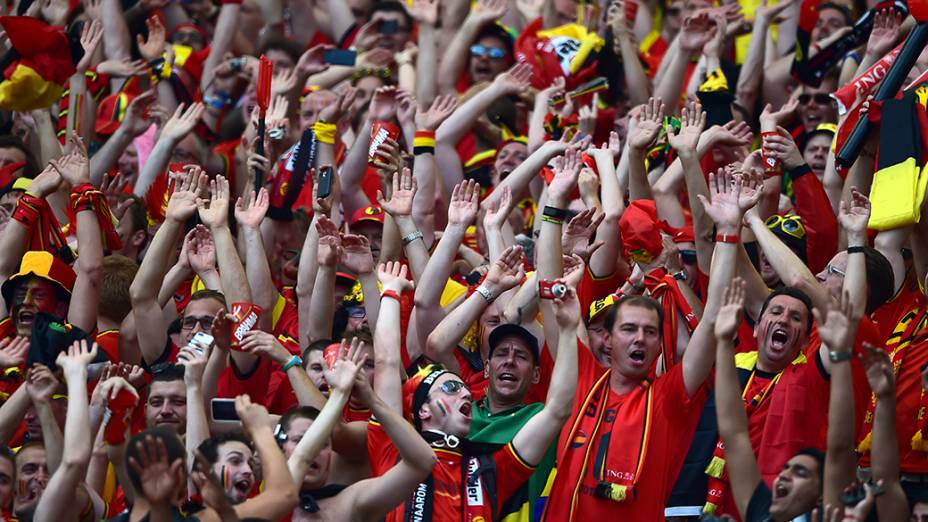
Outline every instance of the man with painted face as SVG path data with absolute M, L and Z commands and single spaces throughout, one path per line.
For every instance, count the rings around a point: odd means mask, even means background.
M 406 520 L 418 513 L 425 513 L 423 520 L 498 519 L 504 502 L 526 482 L 569 416 L 576 385 L 577 330 L 580 314 L 575 290 L 569 287 L 564 297 L 555 300 L 556 318 L 559 329 L 558 351 L 546 402 L 543 408 L 520 428 L 511 440 L 503 446 L 479 444 L 468 439 L 474 407 L 470 390 L 459 376 L 437 365 L 428 365 L 404 382 L 400 383 L 400 331 L 378 328 L 375 332 L 375 386 L 378 394 L 394 412 L 405 412 L 440 459 L 429 480 L 421 483 L 404 507 L 390 513 L 388 521 Z M 402 292 L 411 290 L 413 285 L 406 277 L 406 267 L 394 262 L 380 266 L 378 274 L 384 289 L 379 320 L 395 325 L 399 320 L 399 297 Z M 368 428 L 368 450 L 375 476 L 380 476 L 396 462 L 398 452 L 381 427 L 372 421 Z M 512 336 L 503 335 L 498 350 L 508 350 L 511 357 L 521 349 L 512 342 Z M 513 372 L 494 371 L 495 380 L 508 383 Z M 501 347 L 508 340 L 510 348 Z
M 233 432 L 216 435 L 204 441 L 199 445 L 198 450 L 212 467 L 212 471 L 219 478 L 229 500 L 234 505 L 240 504 L 249 498 L 258 479 L 254 452 L 251 441 L 241 432 Z

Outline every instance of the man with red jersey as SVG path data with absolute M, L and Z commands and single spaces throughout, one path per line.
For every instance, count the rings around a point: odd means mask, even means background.
M 502 503 L 527 480 L 557 435 L 569 415 L 577 383 L 576 363 L 577 331 L 580 315 L 575 289 L 568 288 L 567 293 L 556 301 L 559 350 L 545 407 L 522 427 L 506 446 L 476 444 L 467 439 L 473 405 L 470 391 L 460 377 L 438 366 L 430 365 L 402 384 L 400 380 L 400 335 L 397 329 L 378 328 L 375 333 L 375 385 L 377 393 L 394 411 L 407 413 L 423 437 L 430 443 L 438 457 L 438 462 L 429 479 L 419 485 L 406 505 L 388 515 L 387 520 L 495 520 Z M 379 318 L 389 324 L 398 324 L 400 292 L 412 289 L 413 283 L 406 278 L 406 268 L 395 262 L 380 266 L 379 277 L 384 289 Z M 397 462 L 397 451 L 381 427 L 373 419 L 368 428 L 368 449 L 375 475 L 381 475 Z
M 630 520 L 659 520 L 670 494 L 707 395 L 704 386 L 713 366 L 713 322 L 703 320 L 693 333 L 680 364 L 654 379 L 653 368 L 661 349 L 663 310 L 656 300 L 643 296 L 624 297 L 606 313 L 606 344 L 611 347 L 610 369 L 603 369 L 589 350 L 580 350 L 578 394 L 571 421 L 561 435 L 558 447 L 558 469 L 543 517 L 547 521 L 576 521 L 581 516 Z M 718 176 L 709 175 L 711 201 L 701 197 L 707 213 L 715 222 L 717 234 L 704 317 L 715 317 L 720 305 L 722 289 L 733 278 L 742 216 L 760 198 L 760 179 L 720 171 Z M 579 161 L 569 151 L 562 168 L 549 185 L 549 198 L 536 251 L 545 251 L 560 240 L 563 210 L 578 176 Z M 539 277 L 548 278 L 560 268 L 539 264 Z

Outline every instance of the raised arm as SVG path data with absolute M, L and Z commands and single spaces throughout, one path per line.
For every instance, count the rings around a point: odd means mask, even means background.
M 147 252 L 130 288 L 132 310 L 136 317 L 139 345 L 142 356 L 147 363 L 152 364 L 163 354 L 167 340 L 167 328 L 163 322 L 155 319 L 161 316 L 161 308 L 158 302 L 158 291 L 162 280 L 169 265 L 174 248 L 183 231 L 184 223 L 196 214 L 196 199 L 207 182 L 207 175 L 201 170 L 192 168 L 185 171 L 175 182 L 175 189 L 169 200 L 164 223 L 160 226 L 152 240 Z
M 676 38 L 677 52 L 668 51 L 663 58 L 661 68 L 666 68 L 663 76 L 656 77 L 654 92 L 654 97 L 665 102 L 667 113 L 675 113 L 682 89 L 685 73 L 691 57 L 700 55 L 703 47 L 712 37 L 711 27 L 713 23 L 707 13 L 703 12 L 686 17 L 683 26 Z M 663 62 L 667 62 L 666 67 Z
M 724 290 L 735 277 L 737 255 L 740 249 L 740 232 L 742 219 L 745 211 L 757 204 L 761 193 L 762 175 L 751 173 L 732 174 L 720 169 L 719 174 L 709 178 L 711 202 L 700 196 L 703 206 L 716 225 L 717 237 L 710 272 L 707 300 L 702 318 L 716 317 L 721 307 Z M 692 397 L 709 376 L 714 362 L 712 357 L 713 335 L 711 321 L 702 320 L 693 333 L 682 359 L 684 381 L 688 392 Z
M 183 105 L 179 105 L 169 120 L 165 123 L 146 163 L 142 166 L 133 190 L 134 194 L 140 197 L 145 197 L 151 185 L 159 175 L 165 171 L 168 166 L 173 151 L 184 137 L 191 132 L 196 124 L 200 119 L 205 109 L 202 103 L 195 103 L 185 110 Z
M 692 213 L 693 225 L 699 270 L 703 273 L 709 273 L 714 245 L 710 236 L 713 223 L 703 210 L 702 206 L 698 202 L 698 195 L 705 197 L 709 196 L 708 188 L 705 182 L 699 154 L 697 149 L 705 126 L 706 116 L 700 104 L 696 102 L 683 108 L 681 112 L 681 127 L 678 133 L 669 133 L 668 140 L 680 159 L 684 175 L 690 208 Z
M 418 47 L 415 70 L 416 74 L 415 87 L 415 97 L 421 103 L 431 103 L 437 94 L 436 75 L 436 70 L 438 66 L 437 47 L 437 33 L 436 26 L 438 22 L 439 10 L 439 0 L 414 0 L 411 5 L 404 3 L 410 16 L 417 22 L 417 40 Z
M 888 353 L 882 349 L 865 344 L 864 363 L 866 367 L 867 380 L 876 398 L 876 405 L 873 422 L 871 451 L 872 477 L 873 482 L 882 482 L 885 493 L 877 499 L 877 508 L 881 520 L 905 520 L 909 515 L 909 505 L 899 480 L 899 447 L 896 432 L 896 390 L 893 364 Z M 922 380 L 923 389 L 928 383 L 924 370 Z
M 67 517 L 77 503 L 79 485 L 83 482 L 91 454 L 93 434 L 90 428 L 87 390 L 87 366 L 97 356 L 97 346 L 94 342 L 89 347 L 86 340 L 74 343 L 65 351 L 58 355 L 56 362 L 64 371 L 68 389 L 68 402 L 64 434 L 64 450 L 60 466 L 53 474 L 36 508 L 35 516 L 37 520 L 60 520 Z
M 719 432 L 725 447 L 725 457 L 734 500 L 741 518 L 745 517 L 749 502 L 756 488 L 761 482 L 761 477 L 748 431 L 748 421 L 742 398 L 742 393 L 734 363 L 734 340 L 742 317 L 744 300 L 744 283 L 739 279 L 725 290 L 723 304 L 715 318 L 714 333 L 716 345 L 715 394 Z
M 189 344 L 183 347 L 178 354 L 177 363 L 184 367 L 184 382 L 186 389 L 187 410 L 185 442 L 188 468 L 192 470 L 196 451 L 200 444 L 210 437 L 209 422 L 206 410 L 203 388 L 203 380 L 204 372 L 212 350 L 215 346 L 206 346 L 192 339 Z
M 626 20 L 624 2 L 614 2 L 608 9 L 609 25 L 612 31 L 613 41 L 613 53 L 621 58 L 622 66 L 628 87 L 629 103 L 634 106 L 646 103 L 651 93 L 651 83 L 645 72 L 638 54 L 638 47 L 635 42 L 630 24 L 635 22 Z
M 418 229 L 412 215 L 419 194 L 418 179 L 411 174 L 408 168 L 404 168 L 401 173 L 395 174 L 391 180 L 392 188 L 388 199 L 378 190 L 378 203 L 393 219 L 402 237 L 403 247 L 409 267 L 415 281 L 420 281 L 425 273 L 430 260 L 424 233 Z M 425 155 L 418 155 L 415 169 L 419 169 L 420 158 L 426 162 Z M 430 203 L 434 206 L 434 197 Z M 431 192 L 434 193 L 434 184 Z
M 235 507 L 235 511 L 240 518 L 259 518 L 265 520 L 278 520 L 290 514 L 298 503 L 298 488 L 291 478 L 285 456 L 279 447 L 273 433 L 275 423 L 263 406 L 252 403 L 247 395 L 242 395 L 235 398 L 236 411 L 246 432 L 252 440 L 261 463 L 264 488 L 260 494 Z
M 272 310 L 280 298 L 280 294 L 274 285 L 261 233 L 261 227 L 269 206 L 269 198 L 267 189 L 263 187 L 256 198 L 253 190 L 249 190 L 246 207 L 246 200 L 240 197 L 235 203 L 235 217 L 241 228 L 245 241 L 245 265 L 248 282 L 255 304 L 266 310 Z M 262 325 L 262 329 L 270 329 L 270 320 L 271 314 L 264 314 L 268 319 L 267 323 Z
M 234 239 L 228 226 L 230 190 L 228 180 L 220 175 L 210 182 L 210 199 L 197 198 L 198 213 L 202 222 L 210 229 L 215 246 L 223 293 L 228 303 L 243 302 L 252 302 L 251 292 L 245 272 L 236 248 Z M 230 354 L 239 371 L 247 374 L 257 362 L 255 355 L 233 350 Z
M 493 23 L 504 15 L 507 9 L 507 0 L 478 0 L 468 13 L 463 22 L 454 33 L 453 37 L 442 54 L 443 58 L 439 65 L 437 78 L 439 91 L 443 93 L 456 93 L 456 83 L 466 69 L 470 53 L 469 47 L 474 43 L 481 29 L 485 26 Z
M 334 224 L 327 217 L 322 217 L 317 223 L 318 243 L 317 257 L 318 269 L 310 303 L 311 315 L 304 318 L 308 324 L 308 338 L 310 342 L 331 337 L 334 310 L 335 306 L 335 278 L 336 266 L 344 253 L 340 236 Z
M 241 2 L 223 2 L 221 6 L 213 33 L 213 37 L 209 47 L 209 53 L 204 63 L 200 87 L 205 92 L 213 80 L 215 68 L 221 63 L 224 57 L 231 49 L 233 40 L 238 29 L 239 13 L 241 9 Z
M 563 297 L 553 300 L 558 328 L 558 349 L 544 408 L 529 420 L 515 436 L 512 441 L 513 447 L 518 455 L 527 463 L 532 466 L 538 465 L 551 444 L 557 437 L 572 411 L 578 378 L 577 353 L 578 348 L 577 335 L 581 314 L 580 307 L 576 292 L 564 279 L 558 281 L 568 286 L 567 292 Z
M 454 354 L 454 349 L 485 310 L 499 295 L 518 285 L 524 277 L 524 270 L 522 266 L 522 246 L 511 246 L 492 264 L 481 286 L 442 320 L 430 333 L 426 345 L 426 354 L 433 360 L 441 363 L 453 371 L 459 371 L 458 364 Z
M 609 142 L 604 144 L 600 147 L 588 151 L 594 158 L 599 174 L 601 189 L 600 189 L 604 218 L 596 230 L 596 237 L 603 242 L 603 246 L 596 250 L 590 258 L 589 267 L 591 274 L 595 277 L 599 278 L 611 276 L 620 268 L 624 274 L 630 271 L 628 265 L 622 257 L 622 243 L 619 222 L 625 209 L 624 194 L 619 184 L 615 167 L 615 160 L 620 150 L 619 137 L 613 130 L 610 134 Z
M 850 300 L 849 295 L 846 291 L 836 306 L 826 312 L 818 309 L 814 310 L 818 333 L 824 346 L 833 354 L 839 354 L 840 362 L 831 361 L 826 461 L 824 470 L 823 501 L 825 505 L 838 505 L 840 494 L 853 481 L 856 464 L 854 437 L 855 425 L 853 388 L 850 362 L 854 339 L 861 316 L 862 310 L 855 307 Z
M 659 98 L 651 98 L 641 111 L 636 114 L 634 132 L 629 134 L 629 200 L 649 200 L 653 198 L 645 167 L 645 159 L 647 152 L 655 141 L 662 127 L 665 107 Z
M 374 333 L 375 378 L 374 385 L 376 393 L 390 409 L 402 415 L 403 408 L 401 382 L 402 363 L 400 354 L 401 346 L 400 317 L 400 299 L 402 292 L 413 290 L 413 283 L 407 279 L 407 268 L 397 262 L 389 262 L 378 266 L 378 277 L 384 290 L 381 298 L 380 319 L 385 324 L 396 325 L 396 328 L 379 328 Z
M 143 133 L 151 126 L 152 122 L 146 116 L 148 110 L 158 98 L 153 91 L 145 91 L 130 102 L 126 110 L 125 118 L 117 129 L 103 144 L 90 160 L 90 172 L 91 182 L 96 186 L 100 186 L 106 174 L 118 161 L 123 152 L 132 142 L 135 138 Z

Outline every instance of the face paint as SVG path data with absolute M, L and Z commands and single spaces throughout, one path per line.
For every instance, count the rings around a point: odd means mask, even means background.
M 444 417 L 448 414 L 448 409 L 442 399 L 437 399 L 437 403 L 441 412 Z
M 221 467 L 222 481 L 222 485 L 224 489 L 227 489 L 231 481 L 231 471 L 224 466 Z
M 26 496 L 26 481 L 19 479 L 18 482 L 18 491 L 19 497 L 23 498 L 24 497 Z

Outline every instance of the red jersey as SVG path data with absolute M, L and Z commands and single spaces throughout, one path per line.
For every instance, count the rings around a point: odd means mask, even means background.
M 468 470 L 487 467 L 481 465 L 479 457 L 468 457 L 457 451 L 446 448 L 434 448 L 438 461 L 427 481 L 420 484 L 409 500 L 387 515 L 386 522 L 399 522 L 417 520 L 443 522 L 464 522 L 493 521 L 502 501 L 508 499 L 529 479 L 535 468 L 524 461 L 517 453 L 513 445 L 509 443 L 497 450 L 480 458 L 492 460 L 495 470 L 493 478 L 496 492 L 487 490 L 485 475 L 472 473 Z M 398 462 L 399 454 L 389 437 L 379 424 L 372 420 L 368 425 L 367 445 L 373 476 L 381 476 Z
M 94 340 L 98 345 L 106 354 L 111 362 L 116 363 L 120 361 L 119 350 L 119 329 L 111 329 L 100 332 L 96 335 Z
M 297 305 L 292 301 L 280 294 L 274 308 L 272 314 L 272 331 L 278 341 L 294 355 L 301 355 L 299 339 L 299 318 Z
M 610 372 L 602 369 L 585 346 L 578 347 L 579 379 L 573 413 L 561 434 L 557 450 L 558 469 L 542 520 L 554 522 L 584 520 L 663 520 L 664 508 L 681 467 L 707 395 L 704 385 L 692 397 L 688 394 L 683 381 L 682 365 L 677 365 L 651 383 L 645 381 L 633 391 L 620 395 L 612 391 L 609 382 Z M 601 495 L 602 489 L 611 490 L 613 497 L 625 500 L 612 500 Z
M 370 420 L 372 413 L 370 409 L 366 408 L 352 408 L 350 402 L 343 408 L 342 418 L 344 422 L 353 422 L 360 421 L 367 422 Z

